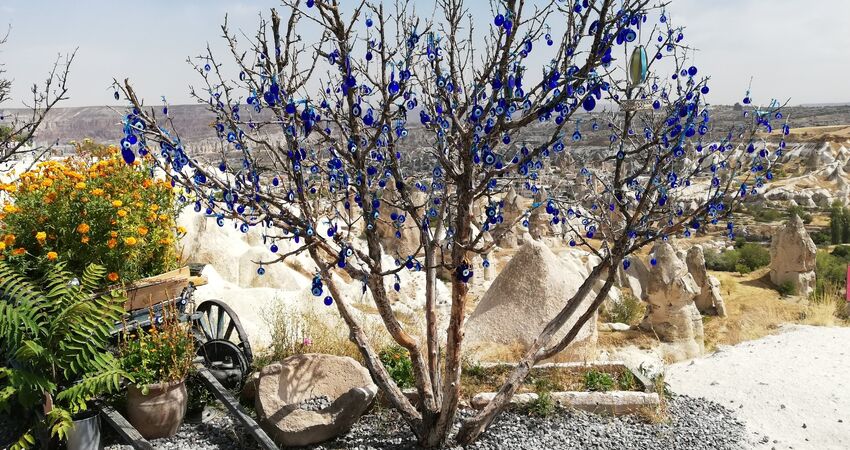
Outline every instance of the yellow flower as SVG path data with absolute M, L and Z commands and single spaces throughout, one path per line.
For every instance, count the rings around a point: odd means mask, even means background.
M 128 246 L 133 246 L 137 244 L 137 240 L 136 238 L 131 236 L 124 239 L 124 243 Z
M 86 187 L 86 183 L 81 181 L 75 184 L 75 188 L 79 190 L 85 189 Z
M 150 206 L 150 210 L 154 212 L 158 211 L 159 207 L 157 204 L 153 204 Z
M 43 245 L 46 240 L 47 236 L 45 232 L 41 231 L 43 232 L 37 232 L 36 234 L 36 238 L 39 243 Z
M 100 196 L 104 194 L 104 190 L 100 188 L 96 188 L 91 191 L 91 194 L 95 196 Z
M 115 238 L 117 238 L 118 234 L 116 231 L 111 231 L 110 233 L 110 237 Z
M 48 179 L 44 179 L 41 183 L 41 186 L 47 188 L 52 186 L 53 184 L 53 180 L 50 178 L 46 178 Z
M 113 202 L 112 200 L 112 205 L 117 208 L 121 207 L 123 204 L 124 203 L 120 200 L 114 200 Z
M 119 209 L 117 212 L 118 216 L 123 218 L 127 216 L 127 211 L 123 209 Z
M 21 210 L 16 206 L 12 204 L 7 204 L 3 206 L 3 211 L 7 213 L 13 214 Z
M 186 231 L 185 227 L 181 226 L 178 226 L 177 229 L 177 233 L 180 234 L 185 234 L 186 232 Z
M 47 253 L 47 256 L 48 260 L 54 261 L 55 260 L 58 258 L 58 254 L 56 252 L 52 251 L 51 251 Z
M 4 242 L 0 242 L 0 251 L 4 251 L 6 248 L 6 244 Z
M 119 275 L 115 272 L 111 272 L 107 275 L 107 279 L 112 282 L 114 282 L 118 280 L 119 279 Z
M 148 228 L 144 226 L 141 226 L 137 228 L 140 235 L 144 236 L 148 234 L 149 230 Z
M 82 223 L 77 226 L 76 231 L 81 234 L 85 234 L 89 232 L 90 231 L 90 227 L 87 223 Z

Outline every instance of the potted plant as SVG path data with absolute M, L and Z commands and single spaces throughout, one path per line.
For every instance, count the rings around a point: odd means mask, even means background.
M 64 269 L 64 264 L 54 264 L 39 281 L 30 280 L 4 260 L 0 260 L 0 395 L 0 411 L 13 412 L 23 423 L 22 429 L 8 446 L 12 449 L 27 449 L 39 445 L 46 447 L 53 441 L 67 441 L 71 450 L 98 449 L 100 438 L 96 415 L 87 414 L 90 401 L 101 394 L 118 390 L 122 379 L 127 376 L 119 362 L 107 349 L 111 329 L 123 314 L 124 295 L 118 292 L 93 295 L 93 291 L 106 273 L 104 267 L 89 265 L 79 279 Z
M 153 439 L 173 436 L 181 425 L 186 414 L 188 397 L 185 381 L 192 367 L 195 354 L 194 342 L 189 327 L 178 320 L 178 311 L 172 307 L 166 307 L 157 313 L 151 312 L 151 321 L 154 325 L 148 330 L 125 331 L 120 347 L 122 366 L 135 382 L 129 386 L 127 400 L 127 414 L 129 422 L 147 439 Z

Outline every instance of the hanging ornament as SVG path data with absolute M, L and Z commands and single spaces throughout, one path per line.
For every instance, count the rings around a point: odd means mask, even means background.
M 644 46 L 637 46 L 633 51 L 630 61 L 629 74 L 633 85 L 637 85 L 646 81 L 648 70 L 647 55 Z

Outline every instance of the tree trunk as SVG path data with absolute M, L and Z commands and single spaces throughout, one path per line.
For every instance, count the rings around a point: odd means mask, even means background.
M 474 441 L 491 425 L 493 421 L 509 402 L 518 389 L 523 383 L 533 366 L 546 355 L 545 349 L 554 336 L 576 311 L 593 286 L 605 270 L 611 267 L 610 259 L 606 259 L 598 264 L 561 311 L 550 321 L 519 362 L 495 396 L 481 411 L 462 425 L 455 440 L 462 445 L 468 445 Z M 588 310 L 577 322 L 568 334 L 572 340 L 589 317 L 593 316 L 594 305 L 606 296 L 608 289 L 603 288 L 597 295 L 592 306 Z M 608 279 L 613 280 L 614 270 L 609 270 Z M 567 339 L 563 339 L 558 345 L 563 344 Z

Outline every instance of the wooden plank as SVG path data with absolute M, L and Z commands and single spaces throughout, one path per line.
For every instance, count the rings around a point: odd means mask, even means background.
M 112 407 L 105 405 L 100 405 L 100 411 L 101 415 L 108 424 L 112 426 L 125 442 L 129 443 L 135 450 L 153 450 L 153 446 L 119 413 Z
M 207 368 L 200 364 L 196 364 L 195 366 L 204 384 L 213 394 L 217 399 L 221 401 L 230 412 L 247 430 L 264 449 L 269 450 L 280 450 L 274 442 L 257 423 L 242 407 L 239 403 L 227 389 L 223 387 Z

